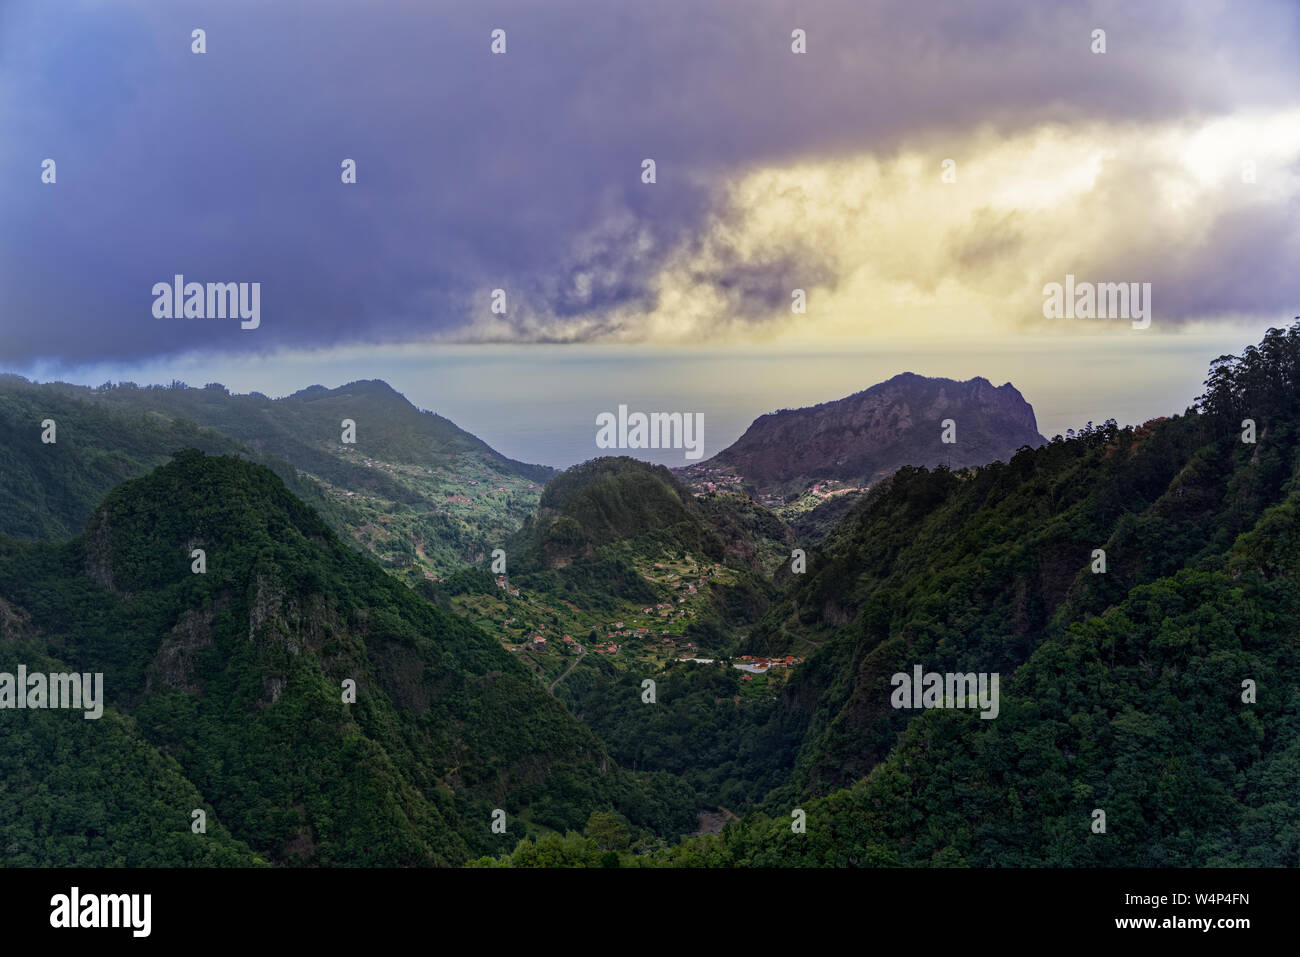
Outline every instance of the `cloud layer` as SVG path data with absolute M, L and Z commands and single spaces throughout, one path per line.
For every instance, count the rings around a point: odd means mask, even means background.
M 243 351 L 438 340 L 697 342 L 778 337 L 853 338 L 881 332 L 1032 328 L 1041 318 L 1041 286 L 1065 274 L 1154 283 L 1157 322 L 1294 313 L 1300 164 L 1294 4 L 975 4 L 718 2 L 374 3 L 344 0 L 185 3 L 10 0 L 0 14 L 0 362 L 130 359 L 199 349 Z M 255 332 L 218 320 L 155 320 L 149 290 L 179 272 L 196 281 L 261 281 L 263 322 Z M 790 316 L 790 289 L 808 290 L 808 315 Z M 507 54 L 489 53 L 491 29 L 507 30 Z M 508 292 L 506 316 L 489 312 L 491 289 Z M 340 184 L 342 159 L 357 160 L 358 184 Z M 790 53 L 790 31 L 807 30 L 807 54 Z M 40 162 L 56 159 L 58 183 L 40 183 Z M 189 52 L 194 27 L 207 31 L 207 54 Z M 639 180 L 644 157 L 657 160 L 657 184 Z M 1106 29 L 1107 53 L 1090 53 L 1093 29 Z M 942 159 L 956 160 L 957 183 L 940 182 Z M 1243 161 L 1257 163 L 1255 184 L 1240 182 Z

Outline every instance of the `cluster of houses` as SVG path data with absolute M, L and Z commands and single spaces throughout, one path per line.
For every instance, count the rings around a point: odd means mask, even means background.
M 506 645 L 507 649 L 511 651 L 520 651 L 526 648 L 542 651 L 546 650 L 549 645 L 548 638 L 542 634 L 540 627 L 538 633 L 524 639 L 521 645 L 515 646 Z M 581 648 L 580 644 L 569 634 L 564 634 L 561 640 L 566 648 Z M 511 617 L 502 624 L 508 625 L 517 620 Z M 610 650 L 617 651 L 619 646 L 610 643 Z M 598 646 L 596 650 L 601 650 Z
M 826 482 L 818 482 L 811 487 L 810 492 L 817 497 L 824 499 L 855 492 L 867 491 L 870 487 L 848 487 L 834 488 L 830 487 L 832 483 Z
M 648 628 L 637 628 L 634 633 L 631 629 L 618 629 L 606 635 L 607 640 L 593 645 L 591 650 L 598 654 L 612 655 L 617 654 L 623 649 L 623 645 L 611 639 L 616 637 L 636 635 L 651 638 Z M 675 660 L 707 664 L 713 664 L 716 660 L 692 656 L 699 651 L 696 644 L 670 635 L 659 635 L 663 644 L 674 650 L 679 650 L 685 654 Z M 746 663 L 743 667 L 756 673 L 764 673 L 771 667 L 787 667 L 802 660 L 791 657 L 774 659 L 747 658 L 741 659 Z M 539 632 L 524 639 L 520 645 L 505 645 L 507 651 L 518 652 L 525 650 L 546 651 L 549 645 L 548 638 Z M 566 648 L 580 648 L 581 644 L 568 634 L 564 634 L 561 639 Z M 506 619 L 504 624 L 509 625 L 517 619 Z M 623 622 L 616 622 L 612 625 L 623 625 Z
M 513 652 L 520 652 L 526 648 L 530 648 L 534 650 L 546 650 L 549 642 L 545 636 L 539 634 L 525 638 L 521 644 L 517 645 L 513 645 L 505 644 L 506 650 Z
M 639 622 L 628 623 L 620 620 L 608 623 L 603 641 L 591 645 L 595 653 L 610 655 L 619 653 L 624 648 L 621 639 L 634 637 L 648 639 L 658 637 L 669 649 L 682 651 L 686 656 L 676 660 L 712 664 L 714 660 L 689 657 L 698 651 L 696 644 L 668 634 L 653 635 L 650 627 L 635 627 Z M 688 600 L 683 595 L 675 602 L 660 602 L 652 607 L 643 608 L 642 613 L 646 615 L 657 614 L 657 618 L 679 618 L 689 613 L 680 606 Z M 674 588 L 693 593 L 710 578 L 715 577 L 720 565 L 715 565 L 695 568 L 696 574 L 705 574 L 693 581 L 686 577 L 675 583 Z M 523 639 L 519 645 L 506 645 L 508 650 L 516 652 L 527 649 L 545 651 L 550 644 L 539 626 L 537 633 Z M 494 580 L 497 586 L 515 596 L 519 596 L 519 590 L 510 588 L 506 575 L 497 575 Z M 582 647 L 568 634 L 561 636 L 565 647 L 576 648 Z M 503 624 L 512 624 L 517 619 L 509 618 Z M 674 574 L 669 576 L 669 581 L 678 577 Z M 774 665 L 766 664 L 762 671 Z M 663 568 L 663 564 L 656 564 L 656 568 Z M 778 666 L 786 666 L 783 661 Z
M 646 615 L 652 615 L 656 614 L 660 618 L 683 617 L 687 614 L 685 609 L 677 609 L 674 613 L 674 606 L 670 603 L 658 603 L 656 606 L 643 608 L 642 613 Z M 678 604 L 684 603 L 687 599 L 679 598 Z
M 536 649 L 541 650 L 545 650 L 548 644 L 548 639 L 543 635 L 539 633 L 526 641 L 526 644 L 530 644 Z M 565 646 L 571 648 L 579 646 L 576 640 L 569 634 L 562 635 L 562 641 Z
M 764 674 L 771 670 L 788 668 L 803 662 L 804 658 L 797 658 L 793 656 L 778 657 L 774 658 L 745 655 L 738 659 L 739 663 L 733 662 L 733 667 L 754 674 Z
M 704 494 L 716 492 L 720 490 L 735 490 L 742 482 L 741 476 L 727 469 L 713 466 L 694 466 L 689 480 L 693 494 L 697 497 Z

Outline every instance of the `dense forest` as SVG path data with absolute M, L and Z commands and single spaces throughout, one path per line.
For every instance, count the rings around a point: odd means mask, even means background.
M 261 859 L 284 864 L 454 864 L 503 842 L 488 826 L 494 808 L 507 811 L 510 835 L 583 825 L 593 810 L 619 810 L 635 827 L 667 838 L 691 829 L 693 797 L 686 786 L 667 775 L 637 775 L 617 767 L 596 737 L 545 692 L 497 643 L 422 599 L 368 558 L 342 546 L 328 525 L 264 467 L 190 450 L 146 476 L 119 486 L 95 513 L 84 535 L 56 545 L 0 539 L 0 591 L 5 619 L 17 623 L 0 648 L 0 671 L 13 672 L 18 664 L 53 656 L 79 672 L 103 672 L 109 708 L 98 723 L 56 711 L 31 720 L 29 749 L 7 742 L 6 785 L 11 791 L 0 841 L 7 854 L 31 863 L 66 862 L 85 838 L 83 790 L 51 790 L 49 752 L 38 746 L 53 722 L 77 719 L 77 739 L 95 751 L 84 758 L 119 783 L 123 799 L 106 810 L 111 836 L 75 861 L 102 864 L 128 855 L 122 842 L 146 827 L 159 799 L 150 766 L 167 766 L 186 805 L 157 819 L 187 821 L 191 808 L 211 807 L 212 818 Z M 194 850 L 170 838 L 153 849 L 129 852 L 154 864 L 183 863 Z M 58 855 L 37 854 L 22 835 L 40 834 Z M 205 552 L 206 571 L 193 573 L 194 549 Z M 355 704 L 344 701 L 344 681 L 355 681 Z
M 99 722 L 66 712 L 8 712 L 1 745 L 0 860 L 9 864 L 644 866 L 1300 866 L 1300 589 L 1300 320 L 1239 355 L 1216 358 L 1194 407 L 1138 426 L 1094 425 L 978 469 L 908 468 L 800 526 L 732 493 L 693 495 L 668 470 L 625 459 L 597 459 L 549 481 L 535 513 L 507 542 L 513 586 L 599 612 L 662 597 L 656 562 L 712 562 L 726 574 L 700 585 L 701 610 L 684 631 L 717 660 L 665 664 L 653 708 L 638 695 L 643 674 L 592 654 L 560 683 L 543 684 L 497 640 L 454 611 L 456 598 L 502 591 L 484 564 L 414 586 L 338 536 L 333 516 L 290 466 L 252 462 L 273 452 L 173 419 L 12 388 L 0 391 L 5 426 L 26 431 L 51 407 L 82 437 L 39 455 L 36 442 L 4 449 L 4 534 L 0 534 L 0 667 L 104 672 L 109 706 Z M 920 664 L 926 671 L 1000 674 L 1001 700 L 996 721 L 969 710 L 893 708 L 890 678 Z M 781 679 L 754 681 L 729 666 L 741 654 L 804 658 Z M 724 814 L 717 833 L 694 834 L 700 812 Z M 48 504 L 35 524 L 17 518 L 36 497 Z M 207 810 L 207 835 L 190 833 L 191 810 Z M 807 550 L 807 571 L 792 572 L 791 549 Z M 506 834 L 488 827 L 495 809 L 507 811 Z M 339 693 L 355 680 L 355 703 Z
M 789 761 L 791 771 L 737 823 L 651 855 L 622 854 L 623 865 L 739 866 L 816 865 L 1296 866 L 1299 862 L 1300 699 L 1292 676 L 1300 665 L 1300 610 L 1294 585 L 1300 548 L 1296 532 L 1300 324 L 1270 332 L 1259 348 L 1215 360 L 1203 395 L 1187 413 L 1123 430 L 1110 421 L 978 470 L 904 469 L 864 498 L 812 554 L 807 575 L 792 576 L 744 647 L 765 653 L 808 648 L 811 657 L 783 689 L 779 705 L 730 724 L 736 754 L 749 754 L 725 793 L 740 793 Z M 993 722 L 961 710 L 901 711 L 891 708 L 889 677 L 918 663 L 933 670 L 1001 672 L 1002 712 Z M 710 769 L 738 770 L 706 747 L 658 750 L 659 734 L 699 746 L 671 725 L 651 737 L 635 709 L 600 709 L 587 702 L 585 714 L 625 759 L 687 775 L 707 792 Z M 555 855 L 582 856 L 591 839 L 576 834 L 522 846 L 499 862 L 527 866 Z M 720 694 L 711 701 L 686 691 L 680 698 L 698 726 L 722 727 L 737 708 Z M 806 834 L 791 830 L 794 809 L 806 813 Z M 1107 831 L 1093 832 L 1096 811 L 1106 814 Z

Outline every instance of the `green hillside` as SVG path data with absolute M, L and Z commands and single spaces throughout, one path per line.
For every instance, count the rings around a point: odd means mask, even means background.
M 593 810 L 616 809 L 635 827 L 667 836 L 689 829 L 695 813 L 689 787 L 625 773 L 608 760 L 600 743 L 494 641 L 418 597 L 367 558 L 343 546 L 325 522 L 264 467 L 189 450 L 147 476 L 118 487 L 95 513 L 84 536 L 56 545 L 0 539 L 0 594 L 39 652 L 54 654 L 79 671 L 103 671 L 110 705 L 127 717 L 148 744 L 171 758 L 236 839 L 270 862 L 361 865 L 453 864 L 503 844 L 489 829 L 491 811 L 499 806 L 509 814 L 509 835 L 583 825 Z M 46 781 L 58 772 L 39 749 L 19 752 L 18 775 Z M 206 574 L 191 572 L 191 550 L 206 551 Z M 7 644 L 2 664 L 24 660 L 19 644 Z M 356 704 L 343 702 L 343 681 L 356 681 Z
M 61 383 L 35 384 L 16 376 L 0 376 L 0 423 L 12 439 L 0 447 L 0 531 L 23 538 L 60 539 L 79 532 L 101 498 L 119 482 L 142 475 L 180 448 L 193 447 L 212 454 L 236 455 L 266 465 L 282 477 L 294 493 L 320 511 L 336 531 L 411 582 L 441 576 L 480 559 L 514 532 L 536 505 L 542 485 L 555 471 L 509 460 L 442 417 L 417 409 L 384 382 L 363 380 L 331 391 L 318 385 L 277 401 L 257 393 L 236 396 L 215 382 L 199 390 L 178 382 L 166 387 L 107 383 L 95 389 Z M 54 418 L 63 441 L 50 445 L 40 443 L 40 422 Z M 355 423 L 355 442 L 342 442 L 344 419 Z
M 108 492 L 122 482 L 141 475 L 167 461 L 174 452 L 190 446 L 211 454 L 235 455 L 257 461 L 274 470 L 295 493 L 319 509 L 329 511 L 330 503 L 315 484 L 298 476 L 291 466 L 191 421 L 133 408 L 111 409 L 86 401 L 87 390 L 36 385 L 16 376 L 0 376 L 0 500 L 0 533 L 20 538 L 58 540 L 81 533 L 89 517 Z M 54 421 L 53 443 L 41 441 L 47 419 Z
M 807 575 L 791 576 L 746 644 L 753 652 L 807 651 L 808 661 L 791 673 L 773 710 L 754 710 L 741 738 L 750 757 L 726 765 L 728 792 L 748 795 L 778 766 L 792 771 L 738 823 L 652 856 L 625 856 L 624 863 L 706 866 L 1297 866 L 1300 862 L 1300 807 L 1294 798 L 1300 763 L 1300 701 L 1294 676 L 1300 666 L 1300 531 L 1296 525 L 1300 435 L 1300 323 L 1268 334 L 1261 347 L 1215 361 L 1199 404 L 1185 414 L 1124 430 L 1110 423 L 979 470 L 905 469 L 865 498 L 811 556 Z M 1002 679 L 999 717 L 985 721 L 972 711 L 894 709 L 891 676 L 920 664 L 926 671 L 999 673 Z M 712 796 L 706 766 L 663 747 L 665 740 L 708 751 L 680 728 L 638 725 L 643 744 L 617 730 L 638 724 L 634 711 L 592 716 L 614 748 L 633 749 L 639 767 L 675 766 Z M 696 725 L 717 726 L 737 702 L 686 693 Z M 507 862 L 526 865 L 542 846 L 525 845 Z M 794 809 L 807 812 L 807 833 L 791 830 Z M 1097 811 L 1105 813 L 1107 830 L 1094 832 Z
M 133 721 L 111 706 L 97 720 L 88 720 L 78 710 L 5 710 L 5 733 L 0 736 L 0 839 L 0 866 L 164 867 L 187 866 L 265 866 L 266 862 L 234 838 L 175 760 L 145 741 Z M 0 598 L 0 671 L 13 675 L 19 662 L 31 672 L 64 673 L 71 669 L 42 652 L 43 642 L 32 632 L 26 615 Z M 205 811 L 205 834 L 194 834 L 192 811 Z
M 613 597 L 635 602 L 655 601 L 657 593 L 637 570 L 657 560 L 691 556 L 749 571 L 749 585 L 758 589 L 785 555 L 791 533 L 777 517 L 749 500 L 737 495 L 710 495 L 699 500 L 663 466 L 653 466 L 628 457 L 597 458 L 561 473 L 545 487 L 535 516 L 530 516 L 506 546 L 521 584 L 570 596 L 579 603 L 599 604 Z
M 546 485 L 537 513 L 507 545 L 513 584 L 522 594 L 503 610 L 525 623 L 524 636 L 548 621 L 592 644 L 611 634 L 619 647 L 616 655 L 589 655 L 567 672 L 556 693 L 607 745 L 624 767 L 673 775 L 689 783 L 705 808 L 729 801 L 745 807 L 785 780 L 794 744 L 780 729 L 776 681 L 742 682 L 740 673 L 725 664 L 706 666 L 680 663 L 678 657 L 726 657 L 761 616 L 776 592 L 771 575 L 789 556 L 793 534 L 772 512 L 745 497 L 727 493 L 693 495 L 668 469 L 621 457 L 596 459 L 567 471 Z M 658 699 L 652 708 L 643 701 L 640 688 L 648 677 L 658 682 Z M 579 610 L 605 611 L 597 625 L 590 635 Z M 459 601 L 468 614 L 484 602 Z M 524 653 L 545 667 L 550 656 Z
M 886 759 L 855 787 L 797 804 L 807 813 L 807 834 L 792 833 L 789 816 L 754 816 L 717 837 L 689 841 L 658 858 L 661 864 L 731 866 L 973 866 L 1300 867 L 1300 810 L 1295 797 L 1300 774 L 1300 698 L 1294 676 L 1300 668 L 1300 592 L 1295 583 L 1300 567 L 1300 493 L 1292 492 L 1222 557 L 1137 588 L 1121 604 L 1046 641 L 1003 687 L 998 720 L 983 721 L 969 711 L 927 711 L 910 723 Z M 1257 702 L 1242 701 L 1246 680 L 1255 682 Z M 1105 832 L 1094 831 L 1097 810 L 1105 814 Z
M 552 478 L 516 533 L 502 535 L 509 571 L 491 575 L 488 556 L 413 589 L 335 534 L 327 508 L 352 508 L 324 478 L 325 509 L 312 509 L 265 466 L 191 450 L 109 492 L 76 537 L 53 543 L 0 536 L 0 672 L 37 661 L 106 674 L 109 708 L 98 723 L 67 713 L 22 714 L 0 747 L 5 769 L 0 851 L 6 863 L 476 864 L 522 866 L 1300 866 L 1300 685 L 1300 320 L 1238 356 L 1217 359 L 1195 407 L 1132 429 L 1107 422 L 979 469 L 910 468 L 792 528 L 768 509 L 730 491 L 694 494 L 667 470 L 625 458 L 597 459 Z M 32 482 L 69 517 L 120 468 L 137 468 L 181 430 L 144 440 L 149 421 L 72 395 L 55 411 L 69 420 L 68 468 L 38 473 L 40 404 L 60 395 L 0 390 L 7 416 L 38 441 L 9 446 L 6 461 L 29 469 L 10 502 L 33 500 Z M 892 676 L 923 671 L 999 674 L 997 718 L 967 710 L 894 708 Z M 417 496 L 429 462 L 377 468 L 344 452 L 321 452 Z M 119 462 L 88 436 L 96 429 L 131 452 Z M 211 813 L 206 839 L 187 831 L 192 808 Z M 388 511 L 393 537 L 414 541 L 400 511 Z M 488 829 L 493 808 L 510 815 L 506 836 Z M 207 574 L 191 573 L 192 549 L 206 550 Z M 794 547 L 808 552 L 802 575 L 788 561 Z M 790 829 L 794 810 L 806 812 L 806 834 Z M 340 698 L 346 679 L 357 682 L 356 703 Z
M 256 393 L 245 395 L 232 394 L 217 382 L 199 389 L 181 387 L 140 389 L 127 384 L 87 391 L 90 399 L 115 407 L 145 409 L 195 421 L 276 456 L 332 481 L 352 474 L 333 458 L 341 439 L 343 419 L 356 422 L 355 451 L 368 458 L 430 467 L 451 464 L 457 455 L 468 452 L 483 454 L 500 472 L 510 472 L 541 481 L 555 473 L 549 468 L 519 463 L 501 456 L 479 439 L 440 416 L 416 408 L 392 388 L 380 380 L 365 380 L 330 389 L 315 385 L 278 400 Z

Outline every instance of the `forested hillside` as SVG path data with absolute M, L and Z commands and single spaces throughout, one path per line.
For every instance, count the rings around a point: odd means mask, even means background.
M 1200 408 L 1132 430 L 1106 425 L 1019 455 L 1004 465 L 962 472 L 906 470 L 862 504 L 833 534 L 750 639 L 755 649 L 814 645 L 819 651 L 789 684 L 785 705 L 809 720 L 792 791 L 849 785 L 885 756 L 911 714 L 889 707 L 887 678 L 918 663 L 937 671 L 1013 672 L 1045 640 L 1122 602 L 1133 589 L 1220 556 L 1288 495 L 1300 455 L 1300 429 L 1293 411 L 1297 393 L 1280 385 L 1289 372 L 1260 373 L 1257 365 L 1296 363 L 1300 331 L 1273 331 L 1260 350 L 1248 350 L 1242 360 L 1217 362 Z M 1241 441 L 1247 409 L 1256 419 L 1256 442 Z M 1093 573 L 1097 548 L 1105 551 L 1105 573 Z
M 735 625 L 730 604 L 748 604 L 749 621 L 766 605 L 771 572 L 786 555 L 793 537 L 787 526 L 765 509 L 738 495 L 713 495 L 696 498 L 664 466 L 652 466 L 627 457 L 594 459 L 566 471 L 547 484 L 535 513 L 507 543 L 512 569 L 522 586 L 559 595 L 584 605 L 613 607 L 613 599 L 653 603 L 658 595 L 641 573 L 656 561 L 690 555 L 727 565 L 737 570 L 739 580 L 717 598 L 718 615 Z
M 740 731 L 744 754 L 764 746 L 726 786 L 739 794 L 787 760 L 792 770 L 745 820 L 657 855 L 625 859 L 623 863 L 728 866 L 820 865 L 1295 866 L 1300 863 L 1300 723 L 1300 592 L 1300 530 L 1296 524 L 1300 471 L 1300 329 L 1299 325 L 1270 332 L 1259 348 L 1216 360 L 1199 403 L 1185 414 L 1122 430 L 1110 422 L 986 468 L 963 471 L 904 469 L 862 502 L 812 556 L 806 576 L 795 575 L 748 642 L 754 650 L 808 649 L 810 658 L 786 683 L 779 705 Z M 919 664 L 926 670 L 1001 673 L 1001 711 L 993 721 L 966 710 L 899 711 L 891 706 L 891 676 Z M 650 744 L 635 749 L 642 766 L 673 765 L 702 782 L 715 754 L 663 753 Z M 638 739 L 617 729 L 645 725 L 626 707 L 621 716 L 600 715 L 608 739 L 627 749 Z M 735 704 L 685 694 L 680 699 L 707 713 L 696 721 L 718 725 Z M 527 866 L 542 846 L 524 845 L 510 862 Z M 797 807 L 807 813 L 807 833 L 794 833 L 790 815 Z M 582 854 L 583 843 L 572 838 L 549 852 Z M 1096 812 L 1104 812 L 1107 830 L 1095 832 Z
M 334 514 L 332 504 L 317 485 L 298 475 L 294 467 L 187 419 L 174 419 L 136 407 L 107 408 L 85 400 L 86 389 L 36 385 L 16 376 L 0 375 L 0 429 L 7 438 L 0 445 L 0 533 L 26 539 L 61 540 L 80 533 L 95 508 L 114 487 L 167 461 L 176 450 L 189 447 L 211 454 L 237 455 L 260 463 L 274 470 L 294 493 L 327 514 Z M 52 422 L 52 432 L 42 423 Z
M 1300 593 L 1295 580 L 1300 567 L 1300 493 L 1292 492 L 1222 556 L 1135 589 L 1120 604 L 1045 641 L 1003 687 L 1000 716 L 985 722 L 969 711 L 928 711 L 911 721 L 886 759 L 855 787 L 798 804 L 807 812 L 807 834 L 792 834 L 788 815 L 755 815 L 720 836 L 687 841 L 656 861 L 676 865 L 749 866 L 1300 866 L 1300 810 L 1295 797 L 1300 774 L 1300 698 L 1295 677 L 1300 669 Z M 1098 811 L 1104 814 L 1105 832 L 1095 831 Z
M 10 863 L 673 865 L 710 866 L 1300 866 L 1300 588 L 1300 321 L 1240 355 L 1217 359 L 1194 408 L 1129 429 L 1107 422 L 977 469 L 903 468 L 853 503 L 838 524 L 792 529 L 764 507 L 730 492 L 693 494 L 668 470 L 627 459 L 596 459 L 551 480 L 533 517 L 505 541 L 509 570 L 498 579 L 485 564 L 412 589 L 340 540 L 327 522 L 264 466 L 190 450 L 106 495 L 79 536 L 55 543 L 0 537 L 0 672 L 24 662 L 106 674 L 108 708 L 99 722 L 74 713 L 24 713 L 0 746 L 9 800 L 0 814 L 0 851 Z M 1000 675 L 998 713 L 894 708 L 892 676 L 922 670 Z M 81 503 L 112 474 L 88 440 L 72 454 L 60 502 Z M 780 657 L 782 668 L 734 670 L 738 655 Z M 192 808 L 211 812 L 207 843 L 187 831 Z M 20 395 L 7 405 L 26 424 L 38 410 Z M 496 807 L 512 822 L 506 836 L 488 828 Z M 137 437 L 132 468 L 157 452 Z M 793 547 L 807 551 L 806 571 L 791 565 Z M 806 833 L 791 830 L 793 811 L 806 813 Z M 357 682 L 355 704 L 340 696 L 346 680 Z M 193 573 L 194 549 L 205 551 L 205 573 Z
M 383 381 L 359 381 L 331 390 L 316 385 L 284 398 L 232 394 L 217 382 L 197 390 L 177 381 L 166 387 L 107 383 L 95 389 L 63 383 L 35 384 L 15 375 L 0 377 L 0 423 L 13 439 L 0 448 L 0 531 L 20 537 L 56 540 L 81 532 L 90 513 L 115 484 L 146 473 L 183 447 L 242 457 L 273 469 L 297 495 L 317 509 L 342 536 L 412 582 L 443 574 L 479 560 L 517 529 L 536 504 L 541 485 L 554 470 L 509 460 L 444 418 L 416 408 Z M 41 442 L 43 421 L 56 424 L 54 442 Z M 352 425 L 344 442 L 345 420 Z
M 496 642 L 423 600 L 368 559 L 344 547 L 318 515 L 289 493 L 273 473 L 245 462 L 188 451 L 151 473 L 117 488 L 94 515 L 84 536 L 56 545 L 0 539 L 0 589 L 6 621 L 20 622 L 0 645 L 0 671 L 49 654 L 79 672 L 104 672 L 110 712 L 78 730 L 103 772 L 120 775 L 119 799 L 93 805 L 78 800 L 79 790 L 55 792 L 53 812 L 40 801 L 8 808 L 0 845 L 40 865 L 64 859 L 94 816 L 123 824 L 94 849 L 98 862 L 132 854 L 123 844 L 158 802 L 148 794 L 151 763 L 169 766 L 182 807 L 160 820 L 187 820 L 192 807 L 207 807 L 234 838 L 271 863 L 360 864 L 454 864 L 506 841 L 488 829 L 493 808 L 507 811 L 510 835 L 583 825 L 594 810 L 617 809 L 635 826 L 667 837 L 691 829 L 694 801 L 687 787 L 663 775 L 654 780 L 623 771 L 608 759 L 600 742 L 553 699 Z M 53 768 L 45 748 L 7 746 L 6 780 L 48 788 Z M 48 852 L 20 840 L 53 814 L 56 826 Z M 166 839 L 170 864 L 195 854 L 192 843 Z M 37 743 L 48 722 L 70 718 L 57 714 L 32 724 L 28 743 Z M 195 574 L 193 550 L 203 550 L 206 571 Z M 355 682 L 355 703 L 345 702 L 346 681 Z M 140 740 L 112 729 L 138 729 Z

